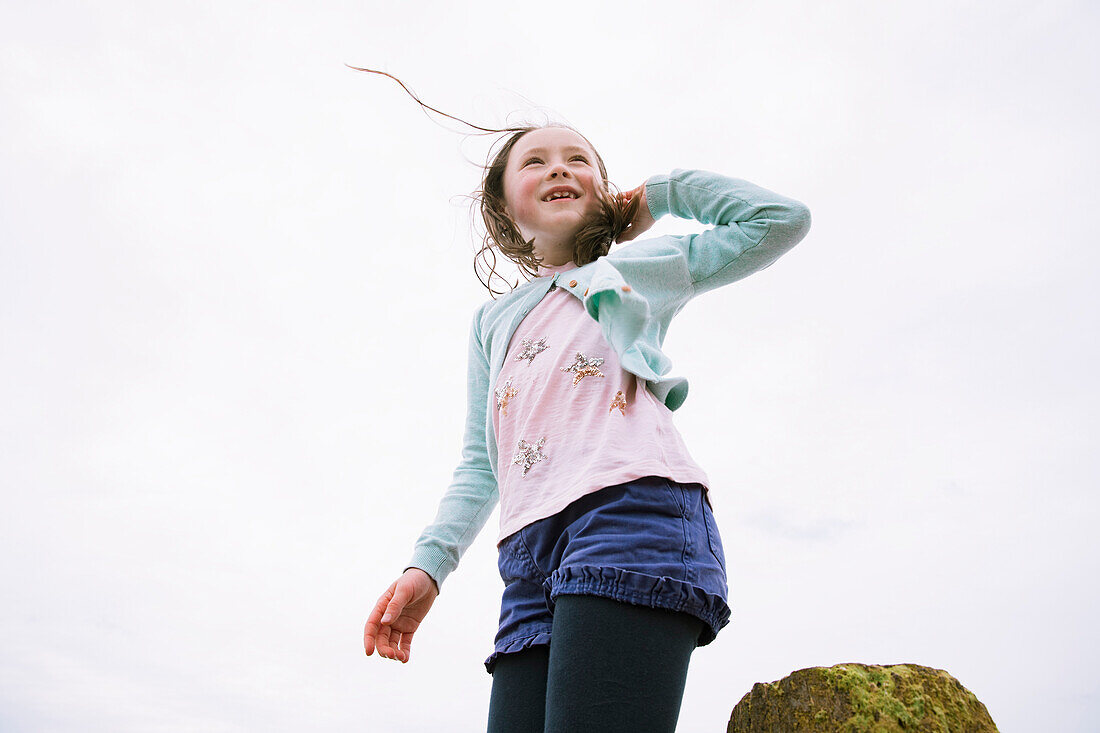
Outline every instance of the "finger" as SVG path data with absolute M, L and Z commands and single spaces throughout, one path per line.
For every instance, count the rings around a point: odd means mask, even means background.
M 397 585 L 396 582 L 382 594 L 368 617 L 368 625 L 372 624 L 377 627 L 382 621 L 382 617 L 394 594 Z
M 392 596 L 382 616 L 381 621 L 382 624 L 389 624 L 399 617 L 405 606 L 411 599 L 412 591 L 407 584 L 403 584 L 397 583 Z
M 412 633 L 405 633 L 399 646 L 399 650 L 401 654 L 401 659 L 402 663 L 406 663 L 411 658 Z
M 402 633 L 396 630 L 393 630 L 390 635 L 389 640 L 390 645 L 388 651 L 387 658 L 399 661 L 404 661 L 401 657 L 400 644 L 401 646 Z
M 364 628 L 364 647 L 365 653 L 368 657 L 373 654 L 375 650 L 375 637 L 376 631 L 372 631 L 369 624 Z
M 388 626 L 382 626 L 378 634 L 377 641 L 377 650 L 380 657 L 387 658 L 393 658 L 394 651 L 392 637 L 392 629 Z
M 391 639 L 393 645 L 394 655 L 394 659 L 403 663 L 407 661 L 408 656 L 404 649 L 407 643 L 403 638 L 408 635 L 403 633 L 397 634 L 395 633 Z
M 375 638 L 378 634 L 381 626 L 381 620 L 385 610 L 390 602 L 396 583 L 382 595 L 369 615 L 364 631 L 364 644 L 367 655 L 371 654 L 376 646 L 375 642 Z

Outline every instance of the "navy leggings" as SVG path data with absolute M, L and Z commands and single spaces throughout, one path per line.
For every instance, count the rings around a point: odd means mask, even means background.
M 603 597 L 583 595 L 560 595 L 553 618 L 552 642 L 501 655 L 494 666 L 487 733 L 561 733 L 590 730 L 605 733 L 672 733 L 676 727 L 692 651 L 696 648 L 704 622 L 687 613 L 635 605 Z

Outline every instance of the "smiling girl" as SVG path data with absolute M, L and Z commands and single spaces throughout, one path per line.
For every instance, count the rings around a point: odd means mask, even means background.
M 462 457 L 432 523 L 423 530 L 405 570 L 380 597 L 365 626 L 364 651 L 407 663 L 413 637 L 450 573 L 499 503 L 498 568 L 504 584 L 498 631 L 485 669 L 493 676 L 488 731 L 674 731 L 693 649 L 710 643 L 729 621 L 725 556 L 710 502 L 710 480 L 689 453 L 671 417 L 687 396 L 687 380 L 669 375 L 670 361 L 660 349 L 670 321 L 689 299 L 767 267 L 807 235 L 811 217 L 805 205 L 742 180 L 695 169 L 655 175 L 630 191 L 619 194 L 609 182 L 604 162 L 587 138 L 569 127 L 558 124 L 513 128 L 486 167 L 478 197 L 487 232 L 479 257 L 503 255 L 530 279 L 477 307 L 470 330 L 467 411 Z M 660 217 L 671 214 L 711 226 L 703 233 L 636 240 Z M 611 252 L 613 242 L 632 242 Z

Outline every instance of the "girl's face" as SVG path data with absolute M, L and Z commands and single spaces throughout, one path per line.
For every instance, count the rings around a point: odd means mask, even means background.
M 583 137 L 568 128 L 548 127 L 531 131 L 519 138 L 510 152 L 503 178 L 506 210 L 515 222 L 526 242 L 534 239 L 535 254 L 552 265 L 568 263 L 572 255 L 574 237 L 589 219 L 599 211 L 600 205 L 596 195 L 597 188 L 602 189 L 603 183 L 595 153 Z M 565 197 L 550 197 L 565 192 Z

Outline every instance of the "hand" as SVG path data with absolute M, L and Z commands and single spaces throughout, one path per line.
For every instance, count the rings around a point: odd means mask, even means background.
M 439 594 L 435 581 L 424 571 L 418 568 L 409 568 L 382 594 L 367 621 L 364 632 L 364 646 L 366 655 L 371 655 L 377 647 L 380 657 L 398 660 L 405 664 L 410 658 L 412 637 Z
M 636 213 L 628 228 L 621 233 L 617 241 L 622 242 L 632 240 L 653 226 L 655 220 L 650 212 L 645 195 L 645 183 L 635 189 L 620 194 L 620 200 L 624 205 L 629 202 L 635 197 L 640 197 L 639 205 Z

